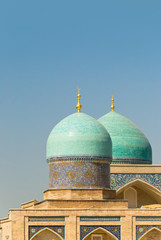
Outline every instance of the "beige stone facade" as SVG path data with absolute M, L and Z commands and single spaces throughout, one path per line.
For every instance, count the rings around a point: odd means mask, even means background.
M 44 192 L 44 198 L 43 202 L 33 201 L 21 205 L 21 209 L 10 209 L 8 218 L 1 220 L 1 224 L 0 239 L 5 240 L 58 240 L 62 239 L 69 240 L 112 240 L 116 239 L 129 240 L 149 240 L 157 240 L 161 239 L 161 193 L 157 188 L 138 178 L 121 187 L 115 193 L 115 190 L 88 189 L 70 190 L 65 189 L 59 190 L 48 190 Z M 161 165 L 111 165 L 111 174 L 161 174 Z

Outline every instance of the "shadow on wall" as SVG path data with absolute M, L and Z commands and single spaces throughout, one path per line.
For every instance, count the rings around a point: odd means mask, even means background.
M 125 185 L 116 191 L 117 199 L 124 199 L 128 200 L 129 204 L 129 208 L 139 208 L 145 205 L 157 204 L 161 204 L 161 191 L 160 191 L 153 186 L 139 179 L 137 179 Z

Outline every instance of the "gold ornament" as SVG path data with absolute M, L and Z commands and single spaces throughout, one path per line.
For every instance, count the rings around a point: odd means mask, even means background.
M 80 103 L 80 99 L 81 97 L 80 92 L 80 88 L 77 87 L 78 91 L 78 96 L 77 94 L 78 102 L 76 106 L 77 111 L 78 109 L 78 113 L 80 113 L 81 108 L 82 110 L 82 105 Z
M 113 99 L 114 95 L 112 95 L 112 101 L 111 110 L 113 113 L 115 108 L 114 103 L 114 97 Z

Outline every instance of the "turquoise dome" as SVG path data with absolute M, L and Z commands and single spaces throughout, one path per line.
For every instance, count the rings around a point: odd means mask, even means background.
M 112 158 L 112 144 L 111 139 L 105 127 L 101 124 L 95 119 L 86 114 L 82 113 L 75 113 L 70 115 L 61 121 L 54 127 L 49 136 L 47 142 L 47 159 L 54 157 L 73 156 L 100 156 Z
M 115 112 L 111 112 L 107 114 L 98 119 L 99 122 L 106 128 L 109 133 L 112 140 L 112 156 L 113 158 L 112 163 L 129 164 L 151 164 L 152 162 L 152 151 L 151 146 L 147 138 L 135 124 L 126 118 L 119 114 Z

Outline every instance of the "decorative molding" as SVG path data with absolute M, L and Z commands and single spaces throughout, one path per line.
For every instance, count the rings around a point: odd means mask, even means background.
M 112 160 L 112 158 L 107 156 L 90 156 L 86 155 L 88 156 L 63 156 L 51 157 L 47 158 L 47 162 L 48 164 L 58 162 L 58 163 L 61 162 L 71 162 L 75 161 L 80 162 L 91 162 L 98 163 L 96 162 L 101 163 L 108 163 L 110 164 Z
M 49 217 L 40 216 L 36 217 L 29 217 L 28 220 L 30 222 L 64 222 L 65 221 L 65 217 L 54 217 L 56 216 L 52 217 L 53 216 Z
M 113 158 L 112 160 L 112 164 L 152 164 L 152 160 L 142 159 L 137 159 L 133 158 L 135 159 L 124 158 L 120 159 L 122 158 Z
M 105 217 L 107 216 L 103 217 L 105 216 L 101 217 L 95 217 L 91 216 L 93 217 L 80 217 L 80 221 L 83 222 L 119 222 L 121 218 L 116 216 L 116 217 L 111 216 Z
M 139 222 L 146 221 L 146 222 L 150 221 L 150 222 L 154 221 L 158 222 L 161 221 L 161 216 L 153 216 L 155 217 L 151 216 L 138 216 L 137 218 L 136 216 L 136 221 Z

